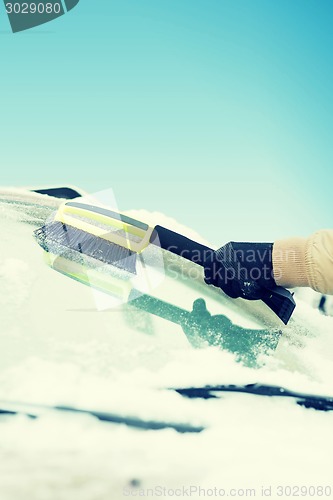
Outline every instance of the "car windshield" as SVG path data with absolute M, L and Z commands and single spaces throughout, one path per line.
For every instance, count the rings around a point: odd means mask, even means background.
M 192 271 L 196 266 L 179 257 L 163 252 L 164 271 L 163 280 L 155 288 L 134 293 L 117 273 L 110 273 L 96 286 L 84 286 L 91 283 L 91 275 L 84 285 L 79 262 L 68 271 L 68 258 L 58 258 L 51 269 L 45 255 L 32 236 L 34 230 L 40 227 L 57 208 L 61 202 L 55 198 L 20 190 L 2 190 L 1 195 L 1 284 L 2 326 L 0 334 L 0 391 L 2 399 L 33 401 L 37 403 L 53 403 L 65 400 L 90 406 L 100 393 L 100 387 L 125 387 L 140 390 L 218 385 L 242 385 L 258 383 L 284 387 L 305 393 L 333 395 L 332 368 L 333 340 L 331 335 L 332 319 L 324 316 L 299 299 L 295 314 L 286 328 L 262 303 L 230 299 L 221 292 L 205 284 L 201 275 Z M 126 215 L 140 219 L 142 214 L 132 211 Z M 108 404 L 120 407 L 117 398 Z M 128 402 L 120 401 L 125 408 Z

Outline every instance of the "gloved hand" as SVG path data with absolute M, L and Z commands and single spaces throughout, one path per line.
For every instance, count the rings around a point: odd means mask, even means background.
M 272 255 L 273 243 L 246 243 L 230 242 L 213 253 L 212 261 L 209 266 L 205 266 L 205 279 L 206 283 L 219 287 L 231 298 L 236 298 L 240 297 L 249 300 L 257 300 L 262 299 L 267 292 L 267 288 L 277 287 L 273 275 Z

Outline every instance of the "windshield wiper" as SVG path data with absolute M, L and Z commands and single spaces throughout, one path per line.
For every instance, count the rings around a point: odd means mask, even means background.
M 4 401 L 0 401 L 0 416 L 7 416 L 24 415 L 32 419 L 36 419 L 51 411 L 73 414 L 74 415 L 80 414 L 92 416 L 96 418 L 100 421 L 115 424 L 122 424 L 129 427 L 145 430 L 155 430 L 172 429 L 180 433 L 199 433 L 205 429 L 201 426 L 195 426 L 185 423 L 178 423 L 153 420 L 145 420 L 135 417 L 118 414 L 102 411 L 84 409 L 66 406 L 51 406 Z
M 250 384 L 242 386 L 230 384 L 232 385 L 224 385 L 197 387 L 181 388 L 172 389 L 183 396 L 189 398 L 211 399 L 220 397 L 222 393 L 243 393 L 261 396 L 276 397 L 282 397 L 294 399 L 297 404 L 303 407 L 323 411 L 333 411 L 333 397 L 314 395 L 295 392 L 279 386 L 274 386 L 262 384 Z

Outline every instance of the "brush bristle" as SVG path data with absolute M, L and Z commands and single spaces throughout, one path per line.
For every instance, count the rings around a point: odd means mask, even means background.
M 45 251 L 60 255 L 64 255 L 67 249 L 71 251 L 78 252 L 80 256 L 85 255 L 104 263 L 112 265 L 132 273 L 136 275 L 136 253 L 126 248 L 99 237 L 97 237 L 84 231 L 57 221 L 53 221 L 36 230 L 34 235 L 38 243 Z

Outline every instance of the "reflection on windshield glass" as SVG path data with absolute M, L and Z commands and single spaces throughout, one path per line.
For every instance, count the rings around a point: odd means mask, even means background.
M 132 306 L 180 325 L 191 345 L 196 348 L 200 348 L 209 346 L 217 346 L 227 350 L 236 355 L 237 360 L 249 366 L 257 366 L 259 356 L 270 353 L 277 348 L 281 332 L 277 330 L 270 331 L 266 330 L 255 330 L 243 328 L 232 323 L 228 317 L 224 315 L 212 315 L 207 309 L 205 299 L 199 298 L 194 301 L 192 311 L 187 311 L 169 303 L 160 300 L 148 295 L 142 295 L 131 302 Z
M 93 269 L 87 266 L 88 260 L 79 262 L 71 260 L 62 256 L 54 256 L 54 259 L 49 253 L 49 263 L 53 268 L 66 275 L 121 300 L 124 314 L 131 315 L 129 324 L 146 333 L 153 333 L 153 328 L 149 315 L 153 315 L 180 326 L 193 348 L 204 348 L 210 346 L 215 346 L 235 354 L 237 360 L 247 366 L 259 367 L 261 356 L 272 354 L 277 347 L 282 333 L 278 328 L 273 329 L 256 329 L 235 323 L 225 314 L 213 314 L 210 309 L 215 305 L 209 294 L 205 299 L 197 295 L 204 290 L 198 291 L 197 287 L 189 286 L 191 282 L 174 281 L 170 290 L 167 286 L 165 296 L 172 298 L 177 305 L 168 300 L 163 300 L 159 297 L 144 293 L 130 286 L 130 280 L 119 279 L 119 270 L 116 276 L 100 272 L 99 268 Z M 226 311 L 222 306 L 222 301 L 218 295 L 218 311 Z M 164 288 L 170 281 L 170 277 L 166 277 Z M 143 317 L 138 317 L 139 311 L 146 313 Z M 186 293 L 180 291 L 182 286 L 186 288 Z M 207 285 L 204 289 L 210 290 Z M 208 300 L 210 307 L 206 306 Z M 177 294 L 177 286 L 180 289 Z

